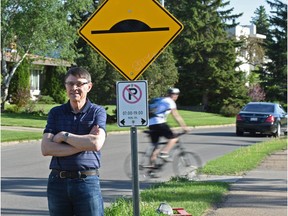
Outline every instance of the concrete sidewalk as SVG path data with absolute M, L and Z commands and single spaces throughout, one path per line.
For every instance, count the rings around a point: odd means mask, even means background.
M 273 154 L 266 159 L 264 161 L 258 168 L 249 172 L 242 178 L 241 178 L 236 182 L 231 185 L 230 191 L 226 197 L 225 201 L 214 209 L 203 215 L 208 216 L 287 216 L 287 149 Z

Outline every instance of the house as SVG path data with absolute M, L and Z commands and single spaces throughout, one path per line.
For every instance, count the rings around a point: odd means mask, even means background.
M 253 41 L 256 43 L 260 41 L 266 40 L 266 36 L 261 34 L 257 34 L 256 27 L 257 26 L 253 24 L 251 25 L 239 25 L 234 27 L 227 30 L 228 34 L 232 37 L 236 37 L 237 40 L 244 39 L 246 42 L 243 47 L 239 48 L 236 51 L 239 53 L 237 57 L 237 61 L 243 63 L 239 66 L 238 70 L 245 71 L 248 77 L 249 73 L 254 70 L 256 65 L 265 61 L 264 54 L 261 57 L 258 52 L 257 54 L 253 46 Z
M 30 75 L 30 91 L 31 99 L 34 100 L 38 98 L 41 94 L 41 89 L 45 80 L 46 75 L 47 73 L 51 73 L 55 67 L 61 66 L 70 67 L 72 64 L 69 62 L 59 59 L 52 58 L 40 56 L 36 55 L 28 54 L 27 59 L 31 60 Z M 20 58 L 16 50 L 12 48 L 13 49 L 6 50 L 5 54 L 5 58 L 7 65 L 8 69 L 12 62 L 16 62 Z

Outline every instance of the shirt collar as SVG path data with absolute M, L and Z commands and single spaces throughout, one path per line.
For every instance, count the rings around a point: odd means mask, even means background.
M 91 102 L 88 98 L 84 106 L 84 108 L 78 113 L 86 113 L 91 105 Z M 70 104 L 70 100 L 68 100 L 68 101 L 65 105 L 66 110 L 69 112 L 73 112 L 73 110 Z

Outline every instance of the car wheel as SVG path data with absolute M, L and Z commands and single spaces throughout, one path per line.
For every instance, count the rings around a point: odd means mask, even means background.
M 279 122 L 277 125 L 277 131 L 274 133 L 273 134 L 274 137 L 276 138 L 281 136 L 281 126 Z
M 244 132 L 240 130 L 238 129 L 240 128 L 236 128 L 236 135 L 239 136 L 243 136 Z

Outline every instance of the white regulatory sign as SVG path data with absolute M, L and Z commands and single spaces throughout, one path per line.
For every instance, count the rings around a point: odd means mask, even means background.
M 143 126 L 147 126 L 149 118 L 148 114 L 147 89 L 147 81 L 119 81 L 116 88 L 117 92 L 117 122 L 119 127 Z

